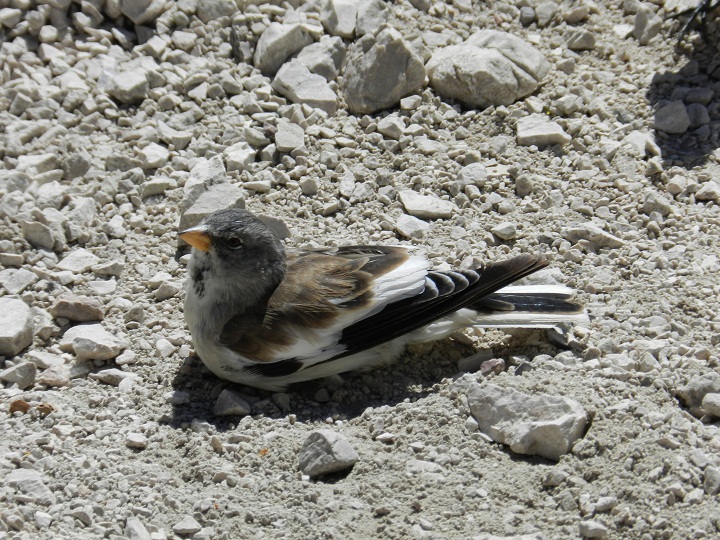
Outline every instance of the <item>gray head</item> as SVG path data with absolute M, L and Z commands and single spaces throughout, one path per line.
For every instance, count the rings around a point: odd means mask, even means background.
M 285 253 L 281 242 L 271 230 L 250 212 L 238 209 L 228 209 L 215 212 L 209 215 L 198 225 L 180 233 L 180 237 L 194 248 L 190 270 L 192 280 L 205 279 L 212 275 L 212 279 L 219 281 L 218 285 L 243 290 L 244 295 L 252 297 L 269 295 L 283 279 L 285 270 Z M 251 291 L 249 287 L 256 289 Z

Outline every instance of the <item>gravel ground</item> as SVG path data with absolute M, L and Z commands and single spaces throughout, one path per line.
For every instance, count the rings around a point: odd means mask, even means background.
M 705 38 L 693 30 L 678 48 L 674 42 L 681 23 L 665 17 L 683 3 L 506 0 L 501 2 L 406 0 L 388 4 L 383 17 L 424 60 L 482 29 L 504 30 L 527 41 L 550 62 L 539 88 L 507 105 L 464 106 L 425 81 L 384 110 L 365 113 L 345 85 L 353 76 L 350 66 L 326 86 L 340 97 L 314 107 L 296 105 L 253 65 L 272 57 L 253 57 L 259 38 L 273 21 L 308 23 L 310 43 L 339 30 L 321 26 L 319 10 L 313 2 L 300 8 L 219 0 L 130 2 L 141 14 L 121 16 L 118 2 L 45 2 L 0 1 L 0 157 L 0 269 L 3 369 L 0 373 L 0 538 L 9 538 L 545 538 L 711 538 L 720 535 L 719 334 L 720 73 L 717 22 L 707 21 Z M 592 317 L 588 325 L 549 331 L 470 331 L 436 344 L 413 347 L 391 367 L 293 387 L 286 393 L 267 393 L 220 381 L 195 358 L 181 310 L 186 257 L 176 242 L 181 213 L 199 201 L 193 187 L 211 188 L 219 165 L 221 200 L 285 221 L 291 245 L 402 243 L 424 251 L 440 268 L 526 252 L 546 254 L 553 263 L 540 279 L 574 286 Z M 480 430 L 465 392 L 477 383 L 576 400 L 592 419 L 586 431 L 558 461 L 515 453 Z M 297 469 L 303 441 L 320 428 L 342 434 L 358 455 L 354 468 L 315 479 Z M 430 220 L 402 198 L 405 189 L 430 197 L 448 215 Z M 539 138 L 521 141 L 522 121 L 532 115 L 553 123 Z M 359 40 L 351 33 L 342 37 L 347 47 Z

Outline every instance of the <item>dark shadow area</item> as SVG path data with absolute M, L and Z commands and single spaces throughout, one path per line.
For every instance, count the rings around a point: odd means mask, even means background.
M 251 406 L 253 417 L 283 418 L 291 414 L 296 416 L 298 422 L 321 422 L 329 418 L 345 420 L 358 417 L 369 407 L 395 406 L 405 401 L 414 402 L 438 390 L 438 384 L 444 379 L 454 379 L 464 374 L 458 370 L 458 361 L 478 353 L 474 347 L 451 340 L 447 340 L 414 347 L 392 364 L 366 372 L 349 372 L 337 377 L 295 384 L 282 393 L 275 393 L 221 380 L 208 370 L 197 357 L 186 358 L 171 382 L 177 398 L 170 413 L 159 420 L 177 429 L 184 429 L 198 422 L 211 424 L 220 432 L 233 431 L 242 420 L 241 416 L 216 416 L 213 411 L 218 395 L 226 388 L 238 394 Z M 539 354 L 556 355 L 566 349 L 550 344 L 545 332 L 528 330 L 507 336 L 501 345 L 493 344 L 494 357 L 504 359 L 507 365 L 512 364 L 511 356 L 525 356 L 531 358 Z M 531 376 L 531 370 L 518 370 L 517 375 Z
M 663 116 L 662 123 L 667 129 L 655 129 L 655 139 L 662 151 L 665 167 L 676 166 L 690 168 L 703 165 L 711 154 L 720 146 L 720 20 L 714 10 L 704 21 L 691 24 L 686 36 L 676 46 L 677 69 L 655 74 L 647 93 L 647 98 L 656 115 L 656 122 Z M 673 27 L 676 31 L 664 38 L 670 40 L 677 40 L 688 16 L 680 16 Z M 683 118 L 682 108 L 678 106 L 681 102 L 687 113 L 687 119 Z

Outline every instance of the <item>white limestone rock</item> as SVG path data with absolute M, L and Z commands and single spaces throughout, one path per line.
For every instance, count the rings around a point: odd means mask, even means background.
M 427 65 L 427 70 L 431 84 L 441 96 L 456 99 L 472 106 L 485 107 L 492 105 L 508 105 L 534 92 L 550 70 L 551 65 L 539 50 L 520 38 L 502 31 L 490 30 L 481 30 L 472 35 L 464 43 L 443 48 L 434 53 Z
M 491 384 L 471 384 L 466 393 L 469 407 L 481 431 L 496 441 L 508 445 L 514 453 L 536 455 L 557 461 L 563 455 L 570 451 L 574 443 L 582 437 L 588 421 L 588 415 L 578 402 L 565 397 L 546 395 L 529 395 L 510 389 Z

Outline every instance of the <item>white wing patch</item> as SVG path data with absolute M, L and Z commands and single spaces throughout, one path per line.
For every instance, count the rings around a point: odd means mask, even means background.
M 296 335 L 297 341 L 276 360 L 295 359 L 305 360 L 309 366 L 340 354 L 345 351 L 345 346 L 338 343 L 345 328 L 355 323 L 379 312 L 387 305 L 397 301 L 415 296 L 423 292 L 426 282 L 425 277 L 431 264 L 424 257 L 413 256 L 399 266 L 386 274 L 375 279 L 372 289 L 373 295 L 373 303 L 363 310 L 354 309 L 340 315 L 330 327 L 314 331 L 304 330 L 302 335 Z M 342 308 L 342 302 L 337 305 Z

